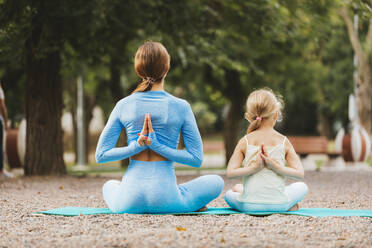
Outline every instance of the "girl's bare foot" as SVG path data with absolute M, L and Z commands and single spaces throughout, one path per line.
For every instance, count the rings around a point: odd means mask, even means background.
M 200 209 L 195 212 L 204 212 L 208 210 L 209 209 L 205 206 Z
M 296 203 L 293 207 L 288 210 L 289 211 L 295 211 L 299 209 L 299 205 L 297 204 Z
M 232 187 L 232 191 L 235 192 L 242 193 L 243 192 L 243 188 L 244 188 L 242 184 L 237 184 Z

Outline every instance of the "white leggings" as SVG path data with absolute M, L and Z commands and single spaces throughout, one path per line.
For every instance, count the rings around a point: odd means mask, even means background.
M 285 191 L 289 197 L 289 202 L 282 204 L 265 204 L 257 203 L 259 204 L 253 203 L 244 202 L 237 200 L 240 193 L 230 190 L 226 192 L 225 196 L 225 200 L 229 206 L 239 211 L 244 212 L 279 212 L 286 211 L 302 200 L 308 192 L 308 188 L 306 184 L 302 182 L 297 182 L 292 184 L 285 187 Z

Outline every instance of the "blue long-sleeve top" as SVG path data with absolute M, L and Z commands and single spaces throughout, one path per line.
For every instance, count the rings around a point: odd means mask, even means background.
M 203 147 L 201 137 L 192 111 L 189 103 L 170 94 L 164 91 L 148 91 L 146 92 L 137 92 L 120 100 L 114 108 L 105 127 L 102 132 L 99 139 L 96 151 L 96 161 L 99 163 L 121 160 L 137 154 L 146 149 L 150 149 L 171 161 L 196 167 L 200 167 L 202 163 L 203 151 Z M 146 112 L 151 115 L 152 126 L 155 132 L 149 134 L 151 145 L 147 146 L 140 146 L 137 141 L 138 135 L 142 129 Z M 122 128 L 125 128 L 127 137 L 127 146 L 123 147 L 115 147 Z M 178 150 L 177 147 L 181 131 L 186 150 Z

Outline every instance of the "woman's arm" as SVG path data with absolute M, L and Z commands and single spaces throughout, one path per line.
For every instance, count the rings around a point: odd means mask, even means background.
M 303 179 L 304 177 L 304 170 L 300 159 L 296 153 L 291 143 L 290 143 L 287 138 L 285 143 L 286 147 L 286 160 L 288 164 L 288 167 L 282 165 L 273 159 L 263 154 L 261 155 L 265 163 L 268 167 L 276 172 L 281 175 L 297 179 Z
M 124 159 L 139 153 L 148 148 L 144 145 L 142 146 L 136 141 L 131 142 L 128 146 L 122 147 L 115 147 L 120 134 L 123 127 L 120 120 L 119 102 L 113 110 L 106 125 L 101 134 L 98 142 L 95 155 L 97 163 L 103 163 L 120 160 Z
M 185 117 L 185 120 L 181 130 L 186 150 L 182 150 L 174 149 L 162 144 L 157 140 L 155 132 L 152 128 L 151 117 L 148 121 L 149 135 L 149 139 L 150 143 L 149 148 L 160 155 L 172 161 L 183 164 L 189 165 L 195 167 L 200 167 L 202 163 L 203 157 L 203 146 L 202 141 L 196 122 L 194 115 L 189 104 L 188 104 L 184 113 Z
M 246 149 L 246 143 L 244 139 L 245 138 L 241 138 L 236 147 L 229 161 L 227 169 L 226 176 L 230 178 L 232 177 L 243 176 L 247 176 L 253 174 L 257 172 L 263 168 L 262 158 L 258 155 L 257 156 L 256 161 L 250 165 L 246 167 L 241 167 L 245 155 L 243 151 L 247 150 Z

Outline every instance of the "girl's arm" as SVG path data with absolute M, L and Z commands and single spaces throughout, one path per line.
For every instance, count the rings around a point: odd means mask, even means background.
M 161 143 L 157 140 L 155 132 L 152 127 L 151 119 L 150 117 L 148 121 L 149 137 L 149 143 L 148 147 L 160 155 L 172 161 L 183 164 L 189 165 L 195 167 L 200 167 L 202 163 L 203 157 L 203 146 L 202 141 L 196 122 L 194 115 L 189 104 L 188 103 L 184 113 L 185 117 L 185 120 L 181 130 L 186 150 L 180 150 L 171 148 Z
M 244 139 L 245 138 L 241 138 L 236 147 L 229 161 L 227 169 L 226 176 L 230 178 L 232 177 L 243 176 L 247 176 L 253 174 L 257 172 L 263 168 L 263 165 L 261 157 L 259 155 L 260 153 L 257 155 L 256 162 L 252 163 L 253 164 L 247 167 L 241 167 L 245 155 L 243 151 L 247 150 L 246 149 L 246 143 Z
M 145 145 L 141 146 L 137 141 L 132 141 L 128 146 L 122 147 L 115 147 L 123 126 L 120 120 L 119 102 L 113 110 L 106 125 L 101 134 L 98 142 L 95 155 L 97 163 L 103 163 L 120 160 L 130 157 L 141 152 L 146 149 L 147 149 Z
M 263 154 L 261 155 L 265 162 L 268 167 L 276 172 L 281 175 L 293 178 L 299 179 L 303 179 L 304 177 L 304 170 L 300 159 L 296 153 L 292 145 L 287 138 L 285 142 L 286 152 L 286 160 L 288 164 L 288 167 L 284 166 L 280 164 L 276 161 L 269 157 Z

